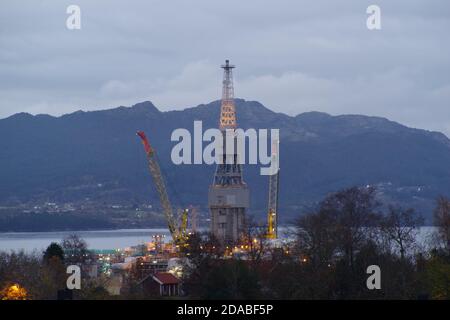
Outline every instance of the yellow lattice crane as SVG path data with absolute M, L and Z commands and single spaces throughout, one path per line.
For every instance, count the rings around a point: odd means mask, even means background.
M 279 176 L 279 151 L 278 153 L 279 145 L 279 141 L 277 140 L 273 142 L 272 146 L 271 165 L 276 165 L 276 172 L 269 176 L 269 188 L 268 203 L 267 232 L 266 237 L 269 239 L 276 239 L 278 236 L 277 223 L 278 225 L 278 198 Z

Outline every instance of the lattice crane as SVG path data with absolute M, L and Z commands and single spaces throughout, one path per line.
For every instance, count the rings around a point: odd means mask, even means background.
M 185 242 L 187 235 L 186 231 L 188 210 L 186 208 L 182 214 L 182 221 L 179 227 L 177 221 L 174 216 L 172 206 L 169 199 L 164 181 L 159 164 L 158 163 L 155 156 L 155 150 L 151 147 L 145 134 L 143 131 L 138 131 L 137 135 L 141 138 L 147 157 L 149 169 L 158 193 L 165 217 L 167 221 L 169 230 L 175 243 L 180 244 Z
M 279 167 L 278 169 L 279 161 L 279 151 L 278 153 L 279 145 L 279 141 L 277 140 L 273 142 L 272 147 L 271 164 L 275 163 L 277 168 L 275 173 L 269 176 L 268 214 L 267 237 L 269 239 L 276 239 L 278 236 L 278 232 L 277 228 L 278 222 L 278 199 L 279 177 Z

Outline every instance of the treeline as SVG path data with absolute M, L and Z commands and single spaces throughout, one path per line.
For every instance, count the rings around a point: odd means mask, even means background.
M 96 262 L 92 254 L 88 249 L 86 242 L 82 239 L 75 235 L 69 235 L 59 243 L 51 243 L 44 252 L 35 252 L 28 255 L 22 251 L 18 252 L 0 252 L 0 300 L 55 300 L 62 297 L 67 294 L 66 283 L 68 276 L 66 272 L 68 265 L 77 265 L 81 267 L 81 281 L 82 285 L 79 290 L 71 290 L 70 294 L 72 299 L 106 299 L 110 297 L 105 287 L 106 279 L 102 277 L 93 278 L 89 277 L 87 268 Z
M 8 214 L 0 215 L 0 232 L 38 232 L 51 231 L 74 230 L 111 229 L 116 227 L 107 217 L 101 216 L 84 215 L 68 213 L 15 213 L 13 214 Z
M 436 231 L 429 240 L 431 246 L 425 249 L 417 238 L 422 219 L 414 210 L 391 206 L 382 213 L 383 204 L 376 200 L 374 188 L 355 188 L 339 191 L 325 198 L 316 209 L 297 220 L 292 242 L 279 247 L 268 246 L 262 232 L 255 226 L 249 225 L 246 233 L 248 253 L 244 258 L 234 255 L 227 259 L 221 258 L 230 254 L 226 246 L 222 246 L 210 236 L 193 236 L 185 250 L 190 259 L 185 268 L 183 289 L 188 297 L 200 299 L 450 299 L 450 201 L 445 198 L 438 198 L 434 215 Z M 380 267 L 381 289 L 370 290 L 367 285 L 368 277 L 367 268 L 373 265 Z
M 60 213 L 35 212 L 31 213 L 16 212 L 10 213 L 0 212 L 0 232 L 40 232 L 80 230 L 101 230 L 131 228 L 159 228 L 164 227 L 168 224 L 161 215 L 149 214 L 148 212 L 137 217 L 135 209 L 130 211 L 120 212 L 115 211 L 103 213 L 92 212 Z
M 234 251 L 230 245 L 222 245 L 210 235 L 197 234 L 190 237 L 186 246 L 181 247 L 184 264 L 182 282 L 183 298 L 196 299 L 450 299 L 450 200 L 443 197 L 438 199 L 434 213 L 435 231 L 430 237 L 428 246 L 424 247 L 418 239 L 418 232 L 423 220 L 415 210 L 393 206 L 387 207 L 376 200 L 374 188 L 351 188 L 330 195 L 321 202 L 316 209 L 298 219 L 292 234 L 292 241 L 273 246 L 265 237 L 265 230 L 248 220 L 244 236 L 245 241 L 239 245 L 241 253 Z M 5 297 L 35 299 L 56 299 L 58 291 L 66 287 L 66 266 L 75 264 L 87 267 L 96 263 L 83 240 L 70 235 L 59 244 L 53 243 L 42 253 L 29 254 L 0 252 L 0 300 Z M 130 272 L 125 278 L 119 296 L 111 296 L 106 289 L 111 280 L 104 274 L 90 279 L 87 272 L 83 272 L 82 290 L 75 290 L 73 299 L 153 299 L 162 297 L 145 295 L 138 285 L 144 276 L 136 272 Z M 368 266 L 379 266 L 381 288 L 371 290 L 367 283 L 374 274 L 368 274 Z

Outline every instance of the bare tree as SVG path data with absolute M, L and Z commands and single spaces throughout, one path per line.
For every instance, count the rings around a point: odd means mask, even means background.
M 328 215 L 334 216 L 335 224 L 335 228 L 337 244 L 344 258 L 348 265 L 353 271 L 355 256 L 359 249 L 366 244 L 368 239 L 370 239 L 375 227 L 379 224 L 380 214 L 376 211 L 379 205 L 378 201 L 375 198 L 375 189 L 371 187 L 365 188 L 352 187 L 336 193 L 329 196 L 322 202 L 320 210 Z
M 442 196 L 437 199 L 437 205 L 434 212 L 434 220 L 435 224 L 438 228 L 438 233 L 439 239 L 443 244 L 448 253 L 450 254 L 450 200 Z
M 398 207 L 390 206 L 387 214 L 382 220 L 380 227 L 383 236 L 386 238 L 390 248 L 397 246 L 399 250 L 401 259 L 404 259 L 408 249 L 414 246 L 418 231 L 418 229 L 423 223 L 423 218 L 412 209 L 405 209 Z
M 84 240 L 77 235 L 73 234 L 68 236 L 62 240 L 62 247 L 66 256 L 64 261 L 69 264 L 84 264 L 92 259 L 92 255 L 88 249 L 87 244 Z
M 251 262 L 256 264 L 261 261 L 265 254 L 267 249 L 267 233 L 265 227 L 257 224 L 252 217 L 248 217 L 247 219 L 243 236 L 243 247 L 244 245 L 247 253 L 248 253 L 248 257 Z
M 300 218 L 297 222 L 297 236 L 296 253 L 302 261 L 307 260 L 316 268 L 325 265 L 327 266 L 331 263 L 336 252 L 337 245 L 336 240 L 336 221 L 335 216 L 328 211 L 323 211 L 319 210 L 318 212 L 310 213 Z

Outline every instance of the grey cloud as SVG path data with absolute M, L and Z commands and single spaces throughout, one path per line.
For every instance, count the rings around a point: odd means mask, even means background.
M 143 100 L 152 100 L 161 110 L 178 109 L 219 99 L 221 71 L 218 66 L 227 57 L 238 66 L 235 73 L 237 95 L 243 98 L 261 101 L 275 111 L 293 114 L 311 110 L 325 111 L 333 114 L 354 113 L 384 116 L 407 125 L 450 133 L 449 101 L 450 95 L 450 45 L 447 39 L 450 28 L 450 3 L 444 0 L 426 1 L 374 1 L 382 8 L 382 31 L 368 31 L 365 26 L 366 16 L 365 10 L 373 1 L 230 0 L 225 2 L 207 0 L 109 1 L 16 1 L 2 1 L 0 13 L 0 118 L 19 112 L 61 114 L 81 109 L 90 110 L 134 103 Z M 70 31 L 65 28 L 66 6 L 77 3 L 82 9 L 82 31 Z

